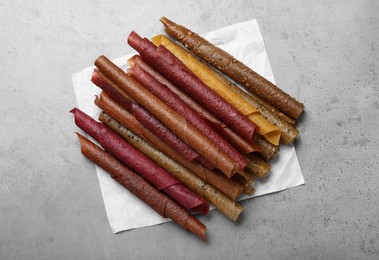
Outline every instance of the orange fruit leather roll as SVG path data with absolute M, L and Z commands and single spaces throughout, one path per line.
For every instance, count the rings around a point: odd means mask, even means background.
M 166 28 L 166 32 L 184 45 L 190 51 L 199 57 L 218 69 L 231 78 L 253 92 L 267 102 L 296 120 L 304 109 L 304 105 L 280 89 L 272 83 L 251 69 L 241 62 L 235 59 L 233 56 L 212 44 L 197 34 L 182 26 L 175 23 L 164 17 L 163 16 L 160 20 Z
M 236 221 L 243 210 L 243 207 L 239 204 L 235 202 L 218 190 L 209 184 L 208 184 L 186 168 L 178 163 L 162 152 L 152 146 L 136 134 L 106 114 L 102 113 L 99 117 L 99 120 L 121 136 L 129 143 L 164 169 L 183 183 L 188 188 L 211 203 L 231 220 Z
M 162 193 L 151 185 L 143 178 L 131 170 L 111 155 L 78 133 L 78 136 L 81 147 L 81 153 L 90 160 L 102 168 L 112 176 L 112 178 L 149 206 L 161 216 L 169 218 L 187 230 L 199 236 L 204 240 L 206 239 L 206 227 L 198 220 L 194 217 L 185 209 L 169 197 Z
M 221 96 L 243 114 L 247 116 L 250 120 L 258 126 L 257 133 L 265 138 L 270 142 L 275 145 L 279 144 L 281 132 L 278 127 L 272 124 L 261 115 L 257 108 L 247 102 L 239 95 L 230 89 L 224 82 L 214 75 L 212 68 L 203 62 L 199 60 L 190 53 L 163 35 L 159 35 L 152 38 L 153 43 L 157 45 L 157 46 L 162 45 L 168 49 L 173 54 L 182 62 L 201 80 L 209 87 Z
M 211 171 L 202 165 L 196 162 L 187 160 L 159 138 L 147 129 L 128 111 L 112 99 L 106 94 L 103 91 L 95 101 L 95 104 L 107 114 L 122 125 L 135 133 L 142 138 L 186 168 L 195 174 L 203 180 L 222 192 L 234 201 L 236 200 L 241 193 L 243 189 L 242 185 L 231 179 L 229 179 L 220 172 Z
M 239 168 L 238 163 L 232 158 L 224 152 L 219 150 L 218 146 L 216 145 L 197 129 L 186 121 L 187 120 L 163 102 L 126 73 L 119 68 L 104 56 L 101 56 L 95 60 L 95 66 L 107 77 L 116 84 L 127 92 L 136 102 L 144 107 L 159 120 L 169 128 L 181 139 L 229 178 L 231 178 Z

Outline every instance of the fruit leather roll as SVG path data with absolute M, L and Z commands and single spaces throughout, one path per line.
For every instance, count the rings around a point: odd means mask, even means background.
M 192 160 L 198 158 L 199 154 L 192 149 L 168 128 L 164 125 L 158 120 L 148 111 L 134 102 L 131 101 L 127 93 L 122 89 L 112 82 L 108 80 L 97 71 L 94 71 L 91 78 L 91 81 L 105 92 L 113 99 L 129 111 L 147 128 L 155 134 L 159 136 L 162 140 L 168 143 L 171 147 L 188 160 Z
M 255 131 L 256 125 L 250 121 L 247 117 L 240 112 L 214 91 L 206 85 L 197 77 L 177 58 L 163 46 L 157 47 L 146 38 L 143 39 L 134 32 L 132 32 L 128 38 L 128 42 L 133 48 L 139 52 L 141 57 L 165 77 L 192 97 L 197 101 L 205 108 L 211 112 L 244 138 L 251 141 Z
M 271 168 L 270 164 L 269 164 L 263 159 L 259 156 L 255 154 L 250 154 L 246 156 L 249 160 L 248 159 L 248 164 L 245 170 L 247 172 L 254 175 L 256 177 L 260 179 L 264 178 L 267 174 Z
M 251 195 L 255 192 L 255 178 L 250 174 L 246 172 L 242 171 L 239 172 L 239 173 L 233 176 L 234 179 L 242 185 L 243 185 L 243 190 L 246 194 Z
M 206 239 L 206 227 L 199 221 L 195 218 L 185 209 L 169 197 L 161 192 L 150 184 L 143 178 L 131 170 L 111 155 L 84 137 L 79 134 L 78 135 L 81 147 L 81 153 L 90 160 L 102 168 L 111 175 L 112 178 L 149 206 L 163 217 L 169 218 L 187 230 L 199 236 L 204 240 Z
M 278 127 L 272 124 L 262 116 L 258 109 L 247 102 L 239 95 L 229 88 L 230 87 L 217 77 L 214 73 L 216 73 L 212 68 L 175 43 L 163 35 L 159 35 L 152 38 L 153 43 L 157 45 L 157 46 L 162 45 L 165 47 L 181 61 L 201 80 L 209 87 L 221 96 L 228 102 L 245 115 L 254 123 L 258 126 L 257 133 L 265 137 L 267 140 L 275 145 L 279 144 L 280 137 L 281 133 Z
M 234 201 L 241 194 L 243 187 L 238 183 L 228 178 L 221 173 L 212 171 L 200 164 L 193 161 L 189 161 L 179 154 L 166 143 L 147 129 L 128 111 L 113 100 L 106 94 L 104 92 L 95 100 L 95 104 L 111 117 L 138 135 L 158 149 L 191 171 L 203 180 L 218 189 Z
M 158 189 L 164 192 L 173 199 L 187 209 L 204 214 L 208 214 L 209 206 L 207 202 L 184 186 L 179 181 L 153 162 L 140 152 L 107 127 L 93 119 L 75 107 L 71 112 L 75 115 L 75 124 L 102 145 L 102 147 L 114 156 L 143 177 Z
M 250 143 L 240 136 L 227 126 L 221 121 L 186 94 L 183 92 L 150 66 L 150 65 L 143 61 L 141 57 L 136 55 L 128 60 L 130 67 L 137 66 L 142 69 L 146 72 L 150 74 L 156 80 L 167 87 L 173 92 L 184 102 L 191 108 L 200 116 L 205 120 L 222 136 L 227 140 L 236 148 L 242 153 L 245 154 L 257 151 L 259 150 L 258 147 Z
M 279 150 L 279 146 L 276 146 L 272 144 L 260 136 L 256 135 L 254 137 L 254 141 L 257 146 L 258 146 L 260 150 L 260 154 L 265 160 L 269 160 L 275 158 L 277 155 Z
M 202 118 L 176 95 L 176 94 L 169 89 L 169 88 L 155 80 L 152 76 L 136 65 L 128 70 L 128 73 L 136 79 L 140 83 L 169 106 L 180 114 L 190 123 L 194 126 L 216 144 L 222 151 L 226 153 L 237 161 L 240 169 L 246 168 L 247 163 L 247 159 L 241 154 L 222 137 Z
M 140 137 L 104 113 L 100 115 L 99 120 L 117 133 L 133 146 L 152 160 L 172 175 L 178 179 L 187 187 L 191 190 L 211 203 L 230 219 L 236 221 L 243 210 L 243 207 L 213 187 L 202 180 L 197 176 L 187 169 L 162 152 L 158 150 L 145 141 Z
M 174 132 L 181 139 L 213 165 L 228 177 L 232 177 L 239 168 L 238 163 L 223 151 L 218 151 L 218 147 L 195 127 L 188 123 L 186 119 L 179 114 L 146 89 L 129 75 L 113 64 L 110 60 L 103 56 L 100 56 L 95 62 L 95 64 L 102 73 L 112 81 L 122 88 L 137 102 L 148 110 L 159 120 Z
M 164 24 L 167 33 L 183 44 L 188 49 L 193 53 L 218 69 L 234 80 L 253 92 L 270 104 L 279 109 L 291 117 L 297 119 L 304 109 L 304 105 L 283 91 L 266 79 L 226 52 L 212 44 L 197 34 L 182 26 L 175 23 L 164 17 L 162 17 L 160 21 Z

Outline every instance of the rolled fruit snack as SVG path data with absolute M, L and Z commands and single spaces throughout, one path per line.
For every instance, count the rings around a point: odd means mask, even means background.
M 211 203 L 225 215 L 235 222 L 243 210 L 243 207 L 239 204 L 235 202 L 221 192 L 216 189 L 202 180 L 190 171 L 172 159 L 161 151 L 158 150 L 145 141 L 140 137 L 107 115 L 103 113 L 99 116 L 99 120 L 121 136 L 129 143 L 164 169 L 183 183 L 187 187 L 191 190 Z
M 148 129 L 157 135 L 163 140 L 167 143 L 175 150 L 180 154 L 190 161 L 199 157 L 199 154 L 191 148 L 178 137 L 168 128 L 164 125 L 158 120 L 149 112 L 144 108 L 140 106 L 134 102 L 132 102 L 128 94 L 122 89 L 105 77 L 101 75 L 99 71 L 94 71 L 92 75 L 91 80 L 93 83 L 104 91 L 113 99 L 129 111 Z
M 228 102 L 245 115 L 255 124 L 257 125 L 257 133 L 262 136 L 274 145 L 279 145 L 279 142 L 281 133 L 278 127 L 272 124 L 261 115 L 258 109 L 247 102 L 239 95 L 230 89 L 227 84 L 226 84 L 213 74 L 213 69 L 209 66 L 175 43 L 163 35 L 158 35 L 152 38 L 153 43 L 157 45 L 157 46 L 162 45 L 165 47 L 181 61 L 201 80 L 209 87 L 221 96 Z
M 223 151 L 233 158 L 239 163 L 240 169 L 246 168 L 247 163 L 247 159 L 241 154 L 222 137 L 202 118 L 193 110 L 185 103 L 173 92 L 167 87 L 163 85 L 157 81 L 149 74 L 142 69 L 137 66 L 129 68 L 128 73 L 135 78 L 138 82 L 146 87 L 150 91 L 173 109 L 179 113 L 190 123 L 209 138 L 212 141 Z
M 262 103 L 252 97 L 227 79 L 220 73 L 205 63 L 196 58 L 196 57 L 163 35 L 159 35 L 152 38 L 152 41 L 157 45 L 163 45 L 177 57 L 197 76 L 205 83 L 228 101 L 244 114 L 248 116 L 258 127 L 258 134 L 262 135 L 269 141 L 275 145 L 279 145 L 279 138 L 285 145 L 291 142 L 296 138 L 299 133 L 296 128 L 275 114 L 269 109 L 265 107 Z
M 76 125 L 100 143 L 103 148 L 147 180 L 158 189 L 161 190 L 184 207 L 189 210 L 203 214 L 207 214 L 209 210 L 209 206 L 207 202 L 181 184 L 177 179 L 172 176 L 141 153 L 115 133 L 107 127 L 93 119 L 75 107 L 71 112 L 74 114 Z
M 273 106 L 279 109 L 291 117 L 297 119 L 304 109 L 304 105 L 280 89 L 272 83 L 251 69 L 241 62 L 237 60 L 231 55 L 212 44 L 197 34 L 182 26 L 175 23 L 164 17 L 163 16 L 160 20 L 166 28 L 166 32 L 184 45 L 188 50 L 218 69 L 228 76 L 248 89 Z
M 112 178 L 148 205 L 161 216 L 169 218 L 187 230 L 199 236 L 204 240 L 206 239 L 206 227 L 199 221 L 195 218 L 185 209 L 169 197 L 161 192 L 150 184 L 143 178 L 131 170 L 111 155 L 84 137 L 79 134 L 78 135 L 81 147 L 81 153 L 90 160 L 102 168 L 111 175 Z
M 131 67 L 136 66 L 142 69 L 146 72 L 150 74 L 156 80 L 167 87 L 173 92 L 184 102 L 191 108 L 200 116 L 210 124 L 217 132 L 227 140 L 238 150 L 244 154 L 260 151 L 258 147 L 247 141 L 232 130 L 221 121 L 186 94 L 174 85 L 148 64 L 138 55 L 134 55 L 134 56 L 127 61 Z
M 244 138 L 251 141 L 255 132 L 256 125 L 219 95 L 205 84 L 197 77 L 177 58 L 163 46 L 157 47 L 146 38 L 142 39 L 139 35 L 132 31 L 128 38 L 128 44 L 137 50 L 143 59 L 169 80 L 188 94 L 201 104 L 205 108 L 211 112 Z
M 95 99 L 95 104 L 106 113 L 116 120 L 122 125 L 126 127 L 135 133 L 173 159 L 191 171 L 206 182 L 212 185 L 230 198 L 231 198 L 234 202 L 241 193 L 243 189 L 242 185 L 231 179 L 229 179 L 224 175 L 219 172 L 212 171 L 200 164 L 193 161 L 188 161 L 174 150 L 166 143 L 143 126 L 132 114 L 109 97 L 106 93 L 102 92 L 99 97 Z
M 219 151 L 217 146 L 196 128 L 187 122 L 187 120 L 168 106 L 131 77 L 115 65 L 108 59 L 101 55 L 95 62 L 96 67 L 107 77 L 116 84 L 122 88 L 137 102 L 148 110 L 159 120 L 168 127 L 180 138 L 212 164 L 229 178 L 230 178 L 239 170 L 239 166 L 237 162 L 223 151 Z

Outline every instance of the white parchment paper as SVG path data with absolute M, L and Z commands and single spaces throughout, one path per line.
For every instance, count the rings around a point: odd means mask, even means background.
M 104 171 L 100 168 L 96 166 L 96 171 L 98 176 L 105 207 L 110 225 L 114 233 L 126 230 L 159 224 L 171 220 L 163 218 L 128 191 L 116 182 Z M 262 37 L 256 20 L 251 20 L 226 27 L 207 33 L 202 36 L 219 47 L 225 50 L 257 72 L 272 82 L 275 83 Z M 281 149 L 278 158 L 271 162 L 272 168 L 269 174 L 263 181 L 257 181 L 256 186 L 256 191 L 253 197 L 275 192 L 300 185 L 305 183 L 300 167 L 294 146 L 292 145 L 281 146 Z M 94 97 L 100 93 L 100 89 L 95 86 L 90 80 L 94 67 L 92 66 L 72 75 L 75 93 L 79 108 L 84 112 L 96 119 L 101 111 L 94 104 Z M 127 61 L 133 54 L 113 60 L 115 64 L 124 69 L 128 66 Z M 252 198 L 250 196 L 242 196 L 240 200 Z

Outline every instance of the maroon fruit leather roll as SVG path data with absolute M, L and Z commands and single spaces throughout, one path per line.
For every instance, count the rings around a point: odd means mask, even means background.
M 191 108 L 201 117 L 209 123 L 216 131 L 233 145 L 238 150 L 242 153 L 245 154 L 259 151 L 259 149 L 256 145 L 249 142 L 240 136 L 222 122 L 207 110 L 202 107 L 199 103 L 194 100 L 173 84 L 148 64 L 138 55 L 134 55 L 133 57 L 128 60 L 128 62 L 131 67 L 138 66 L 153 77 L 159 82 L 169 88 L 173 92 L 184 102 Z
M 233 147 L 222 137 L 203 119 L 194 111 L 188 106 L 173 92 L 167 87 L 163 85 L 157 81 L 149 74 L 142 69 L 137 66 L 135 66 L 128 69 L 128 73 L 136 79 L 140 83 L 143 85 L 151 92 L 184 117 L 190 123 L 207 136 L 211 140 L 222 150 L 237 161 L 241 169 L 245 168 L 247 164 L 247 159 L 241 154 Z
M 71 112 L 75 115 L 75 122 L 77 126 L 90 135 L 106 150 L 135 171 L 147 180 L 158 189 L 164 192 L 188 210 L 204 214 L 208 214 L 209 206 L 207 202 L 181 184 L 180 182 L 128 143 L 122 138 L 107 127 L 93 119 L 75 107 Z
M 139 35 L 132 31 L 128 38 L 128 44 L 140 54 L 142 58 L 157 70 L 169 80 L 182 89 L 205 107 L 243 137 L 251 142 L 256 128 L 256 125 L 252 122 L 244 115 L 214 91 L 211 89 L 198 78 L 177 58 L 163 46 L 156 47 L 155 45 L 146 38 L 142 39 Z
M 81 147 L 81 153 L 90 160 L 102 168 L 110 174 L 112 178 L 148 205 L 163 217 L 168 217 L 187 230 L 197 235 L 205 240 L 206 227 L 198 220 L 189 214 L 189 212 L 169 197 L 155 188 L 139 175 L 132 171 L 127 167 L 111 155 L 78 133 L 78 135 Z
M 192 148 L 201 155 L 229 178 L 231 178 L 237 171 L 239 166 L 229 155 L 222 151 L 218 151 L 218 147 L 207 137 L 191 124 L 182 116 L 163 102 L 134 79 L 123 71 L 104 56 L 100 56 L 95 62 L 96 67 L 113 82 L 123 89 L 139 104 L 143 106 L 149 111 L 159 120 L 169 128 L 180 138 Z
M 100 72 L 95 70 L 92 75 L 91 81 L 105 92 L 114 100 L 125 108 L 133 114 L 138 121 L 148 129 L 158 136 L 180 154 L 185 158 L 190 161 L 195 160 L 203 165 L 209 169 L 214 169 L 214 165 L 205 159 L 196 152 L 184 142 L 167 127 L 163 124 L 157 119 L 148 111 L 144 107 L 140 106 L 131 100 L 130 96 L 122 89 L 120 88 L 113 82 Z

